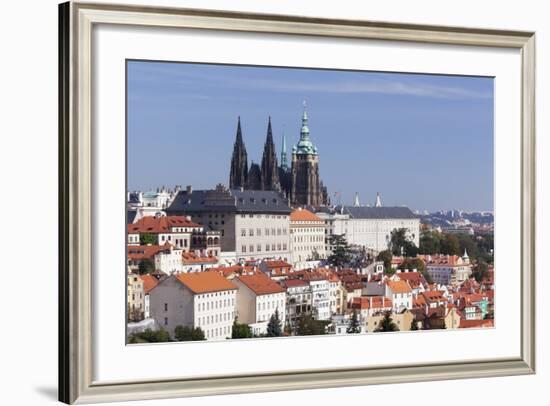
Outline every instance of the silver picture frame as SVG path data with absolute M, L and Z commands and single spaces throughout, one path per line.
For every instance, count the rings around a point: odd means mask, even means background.
M 221 11 L 70 2 L 59 5 L 59 314 L 59 400 L 68 404 L 271 391 L 437 380 L 531 374 L 535 372 L 535 74 L 535 33 L 527 32 L 314 18 Z M 116 382 L 97 382 L 93 380 L 92 311 L 92 161 L 92 40 L 92 28 L 98 24 L 191 28 L 252 33 L 277 33 L 357 39 L 370 39 L 509 48 L 521 51 L 521 257 L 521 319 L 517 327 L 521 329 L 521 352 L 519 357 L 479 361 L 465 360 L 460 362 L 404 365 L 361 368 L 344 368 L 202 378 Z

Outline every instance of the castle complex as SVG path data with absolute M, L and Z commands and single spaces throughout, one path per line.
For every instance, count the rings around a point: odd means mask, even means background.
M 321 206 L 329 204 L 327 189 L 320 180 L 319 169 L 319 158 L 317 150 L 310 138 L 307 112 L 304 106 L 300 136 L 300 140 L 292 149 L 291 168 L 288 167 L 286 144 L 286 140 L 283 134 L 280 161 L 280 166 L 278 163 L 272 129 L 271 118 L 269 118 L 266 138 L 261 165 L 252 162 L 248 167 L 248 158 L 243 138 L 240 119 L 238 119 L 237 132 L 232 155 L 229 181 L 230 189 L 269 190 L 280 192 L 286 196 L 292 205 Z

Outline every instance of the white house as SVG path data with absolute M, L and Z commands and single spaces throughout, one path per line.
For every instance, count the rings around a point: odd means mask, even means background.
M 238 288 L 237 313 L 238 321 L 249 325 L 252 329 L 254 335 L 266 334 L 268 322 L 277 309 L 278 311 L 282 329 L 286 322 L 286 290 L 263 273 L 257 273 L 250 275 L 243 275 L 235 277 L 233 281 Z
M 466 250 L 462 258 L 456 255 L 428 255 L 424 256 L 427 271 L 434 283 L 442 285 L 454 285 L 462 283 L 470 278 L 472 271 L 470 261 Z
M 411 309 L 413 305 L 413 297 L 412 290 L 408 283 L 404 280 L 386 280 L 386 297 L 391 298 L 392 300 L 393 311 L 397 313 L 405 309 Z
M 402 228 L 406 229 L 406 236 L 419 247 L 420 229 L 420 220 L 408 207 L 388 207 L 382 206 L 378 195 L 375 207 L 358 205 L 350 206 L 336 206 L 334 210 L 315 213 L 325 221 L 329 238 L 331 234 L 345 235 L 348 243 L 365 247 L 379 252 L 388 248 L 392 231 Z
M 308 261 L 313 260 L 318 260 L 326 258 L 325 237 L 325 224 L 324 220 L 320 218 L 313 213 L 306 209 L 298 208 L 290 213 L 290 240 L 292 263 L 295 269 L 304 269 L 308 267 Z
M 235 315 L 237 287 L 232 283 L 216 272 L 202 272 L 198 273 L 175 274 L 163 280 L 149 292 L 151 313 L 158 325 L 173 335 L 176 326 L 180 325 L 194 328 L 199 327 L 203 330 L 206 340 L 223 340 L 231 337 L 233 323 Z

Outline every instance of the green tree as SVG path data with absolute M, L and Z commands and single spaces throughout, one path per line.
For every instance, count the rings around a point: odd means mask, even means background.
M 360 333 L 361 330 L 359 321 L 357 311 L 354 309 L 351 316 L 348 327 L 346 331 L 348 333 L 354 334 L 359 333 Z
M 346 265 L 350 261 L 351 257 L 351 249 L 344 235 L 332 235 L 330 238 L 330 245 L 333 246 L 332 253 L 328 258 L 329 265 L 341 267 Z
M 203 331 L 200 327 L 197 327 L 192 330 L 191 337 L 192 341 L 202 341 L 206 340 L 205 335 Z
M 449 255 L 461 255 L 460 250 L 460 246 L 459 241 L 456 235 L 452 234 L 444 234 L 441 243 L 441 253 Z
M 325 321 L 316 320 L 309 314 L 304 313 L 300 316 L 296 330 L 296 335 L 302 336 L 309 335 L 322 335 L 326 334 L 326 327 L 329 322 Z
M 138 266 L 138 273 L 141 275 L 149 274 L 155 271 L 155 266 L 151 259 L 147 258 L 141 260 Z
M 278 309 L 276 309 L 274 313 L 271 317 L 268 323 L 266 336 L 271 337 L 277 337 L 282 336 L 282 326 L 280 318 Z
M 384 262 L 384 268 L 387 273 L 391 268 L 391 262 L 393 257 L 391 251 L 389 250 L 382 250 L 384 251 L 380 251 L 377 257 L 377 260 L 380 261 Z
M 422 231 L 420 236 L 419 243 L 419 254 L 428 254 L 430 255 L 440 253 L 441 249 L 441 234 L 434 230 L 430 230 L 426 231 Z
M 391 312 L 387 311 L 388 312 L 385 312 L 384 316 L 379 325 L 377 329 L 373 330 L 376 332 L 388 332 L 399 331 L 399 329 L 391 317 Z
M 154 245 L 158 244 L 158 237 L 156 234 L 144 233 L 142 234 L 140 234 L 140 245 L 147 245 L 149 244 Z
M 130 343 L 143 342 L 150 343 L 163 342 L 167 342 L 172 341 L 168 332 L 162 329 L 155 331 L 150 329 L 146 329 L 145 331 L 138 333 L 134 333 L 130 338 Z
M 174 336 L 175 340 L 180 341 L 191 341 L 192 330 L 189 326 L 185 326 L 180 325 L 176 326 L 174 332 Z
M 406 232 L 406 228 L 398 228 L 400 229 L 395 229 L 391 232 L 391 236 L 389 245 L 393 256 L 401 256 L 403 253 L 404 247 L 407 240 Z
M 389 245 L 391 252 L 394 256 L 406 255 L 404 256 L 415 257 L 418 253 L 418 249 L 414 243 L 410 239 L 407 235 L 407 229 L 403 228 L 399 228 L 392 231 Z
M 177 325 L 174 331 L 174 336 L 175 340 L 180 341 L 200 341 L 205 340 L 204 333 L 200 327 L 193 328 L 188 326 Z
M 472 272 L 472 276 L 474 277 L 477 282 L 480 282 L 489 275 L 488 266 L 488 264 L 482 261 L 477 263 Z
M 238 323 L 238 321 L 237 317 L 235 317 L 232 330 L 232 336 L 231 338 L 235 339 L 248 338 L 252 338 L 253 336 L 252 330 L 250 326 L 246 324 L 244 324 Z

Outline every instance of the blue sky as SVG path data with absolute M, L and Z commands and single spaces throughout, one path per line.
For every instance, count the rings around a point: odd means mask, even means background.
M 276 147 L 279 152 L 283 131 L 286 136 L 288 152 L 299 138 L 303 100 L 307 101 L 311 137 L 319 152 L 320 172 L 333 200 L 335 192 L 340 192 L 342 203 L 352 203 L 357 191 L 363 204 L 373 204 L 377 190 L 381 194 L 384 205 L 406 205 L 413 209 L 434 211 L 442 209 L 493 210 L 493 78 L 365 72 L 129 61 L 128 68 L 128 190 L 149 190 L 158 186 L 191 185 L 196 189 L 211 188 L 218 183 L 228 184 L 229 169 L 238 116 L 240 115 L 249 161 L 260 162 L 266 135 L 268 117 L 271 116 Z

